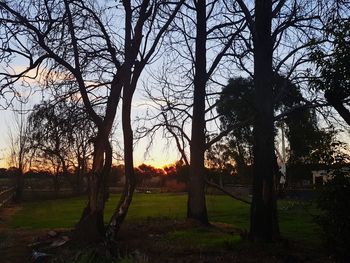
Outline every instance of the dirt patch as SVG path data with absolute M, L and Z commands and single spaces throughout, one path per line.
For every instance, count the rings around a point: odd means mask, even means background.
M 21 208 L 20 206 L 8 205 L 7 207 L 3 207 L 0 211 L 0 263 L 25 263 L 31 262 L 31 257 L 32 249 L 27 245 L 31 244 L 36 237 L 43 234 L 46 231 L 40 230 L 29 230 L 13 229 L 9 227 L 9 223 L 13 215 L 18 212 Z
M 149 219 L 145 221 L 132 224 L 128 223 L 124 224 L 119 235 L 119 248 L 122 254 L 131 255 L 138 260 L 135 262 L 142 262 L 186 263 L 197 262 L 195 263 L 236 262 L 288 263 L 299 262 L 331 262 L 319 251 L 314 251 L 301 244 L 295 242 L 283 241 L 277 244 L 253 244 L 246 240 L 246 231 L 229 224 L 219 223 L 212 223 L 211 227 L 205 228 L 192 221 L 184 220 L 156 219 Z M 233 239 L 237 242 L 210 243 L 208 244 L 199 238 L 197 243 L 195 238 L 188 241 L 184 238 L 171 238 L 171 234 L 175 231 L 185 232 L 194 229 L 199 233 L 203 232 L 205 236 Z
M 1 237 L 0 244 L 0 251 L 1 257 L 0 262 L 5 263 L 17 263 L 30 262 L 31 260 L 32 249 L 27 245 L 33 242 L 33 237 L 37 236 L 40 233 L 37 231 L 11 230 L 7 230 L 1 229 L 0 232 Z
M 31 252 L 27 245 L 37 233 L 33 233 L 32 231 L 25 231 L 21 230 L 9 229 L 7 224 L 11 218 L 17 211 L 21 209 L 20 207 L 9 205 L 11 206 L 3 207 L 0 211 L 0 253 L 1 257 L 0 261 L 4 263 L 15 263 L 30 262 L 30 258 Z

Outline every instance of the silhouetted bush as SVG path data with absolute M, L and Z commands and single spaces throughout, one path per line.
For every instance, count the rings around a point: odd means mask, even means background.
M 317 203 L 322 213 L 317 217 L 317 221 L 322 228 L 325 244 L 330 253 L 340 261 L 346 261 L 350 259 L 350 185 L 350 178 L 345 176 L 344 172 L 339 170 L 334 173 L 334 178 L 322 187 L 318 197 Z

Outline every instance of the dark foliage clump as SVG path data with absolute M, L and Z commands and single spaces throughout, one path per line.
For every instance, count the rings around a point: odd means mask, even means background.
M 334 172 L 334 178 L 325 184 L 320 191 L 317 203 L 322 213 L 317 217 L 317 221 L 322 228 L 325 244 L 330 253 L 338 259 L 336 260 L 347 262 L 350 258 L 350 181 L 350 177 L 346 177 L 346 174 L 342 171 Z

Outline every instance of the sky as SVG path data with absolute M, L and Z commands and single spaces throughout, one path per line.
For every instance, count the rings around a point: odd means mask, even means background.
M 180 154 L 179 154 L 175 144 L 164 139 L 160 131 L 155 137 L 155 139 L 152 143 L 152 147 L 148 148 L 149 142 L 148 138 L 135 142 L 134 154 L 135 166 L 145 163 L 159 168 L 175 162 L 180 159 Z M 10 109 L 6 110 L 1 109 L 0 112 L 0 168 L 7 167 L 8 165 L 9 144 L 10 142 L 9 137 L 11 130 L 15 130 L 15 123 L 14 119 L 16 113 Z M 139 95 L 138 94 L 134 102 L 133 113 L 133 119 L 143 114 L 145 109 L 142 103 L 146 99 Z M 32 96 L 32 100 L 29 101 L 25 108 L 30 108 L 36 103 L 33 101 L 39 101 L 38 97 Z M 343 133 L 340 138 L 343 141 L 350 142 L 350 133 Z M 117 129 L 113 139 L 121 140 L 118 139 L 122 137 L 121 131 Z M 133 122 L 134 126 L 134 130 L 136 129 L 135 122 Z M 121 122 L 117 117 L 116 122 Z
M 134 160 L 135 166 L 144 163 L 158 167 L 162 167 L 166 165 L 171 164 L 179 160 L 180 156 L 174 143 L 170 143 L 162 138 L 162 134 L 158 133 L 151 147 L 149 147 L 148 138 L 135 142 L 134 155 Z M 16 114 L 12 109 L 2 109 L 6 104 L 3 98 L 0 98 L 0 135 L 1 133 L 0 142 L 0 167 L 8 167 L 9 143 L 10 143 L 9 136 L 11 132 L 15 130 L 15 123 L 14 119 Z M 30 109 L 44 98 L 44 100 L 49 99 L 48 95 L 44 95 L 39 91 L 34 92 L 27 87 L 22 89 L 20 85 L 18 85 L 17 90 L 23 97 L 28 98 L 28 102 L 24 104 L 23 109 Z M 143 95 L 143 91 L 142 86 L 143 80 L 140 80 L 134 96 L 132 112 L 132 119 L 135 120 L 137 116 L 143 115 L 146 108 L 144 103 L 146 99 Z M 14 70 L 20 70 L 25 68 L 25 62 L 20 59 L 14 61 Z M 120 138 L 122 138 L 122 132 L 117 130 L 114 140 L 118 140 L 121 144 Z M 16 110 L 20 109 L 20 103 L 13 101 L 14 107 L 12 107 Z M 117 124 L 121 122 L 118 118 L 120 114 L 120 109 L 114 122 Z M 36 82 L 33 80 L 29 80 L 32 87 L 36 87 Z M 135 131 L 137 123 L 133 122 L 133 130 Z M 26 75 L 30 76 L 34 75 L 33 71 L 31 71 Z
M 161 167 L 175 162 L 180 159 L 180 155 L 174 142 L 170 142 L 163 138 L 162 132 L 158 132 L 155 137 L 155 139 L 152 143 L 152 147 L 148 148 L 150 139 L 146 138 L 136 142 L 135 141 L 134 156 L 134 160 L 135 166 L 144 163 L 157 167 Z M 0 108 L 0 167 L 8 167 L 9 143 L 10 143 L 9 138 L 10 132 L 15 130 L 14 127 L 15 123 L 14 119 L 16 113 L 10 109 L 5 110 Z M 138 116 L 142 116 L 145 112 L 147 108 L 145 105 L 147 103 L 147 99 L 143 94 L 143 89 L 141 83 L 134 97 L 132 119 L 135 120 Z M 24 109 L 30 109 L 43 98 L 40 92 L 30 94 L 28 103 L 24 105 Z M 121 143 L 122 131 L 118 127 L 113 139 L 114 141 L 115 139 Z M 350 142 L 350 134 L 343 133 L 340 139 L 346 142 Z M 117 113 L 117 117 L 115 123 L 120 123 L 120 109 Z M 137 123 L 134 120 L 132 123 L 135 132 Z M 18 102 L 15 106 L 16 110 L 20 108 L 20 105 Z M 4 101 L 0 98 L 0 105 L 4 106 Z M 21 94 L 25 94 L 25 91 L 21 91 Z M 122 125 L 116 125 L 120 127 Z
M 148 150 L 149 142 L 148 138 L 135 142 L 134 155 L 134 160 L 135 166 L 145 163 L 159 168 L 175 162 L 181 158 L 174 142 L 170 142 L 163 138 L 161 132 L 157 132 L 155 139 L 152 143 L 152 146 Z M 9 142 L 10 143 L 9 137 L 11 130 L 15 132 L 15 123 L 14 119 L 16 114 L 13 110 L 9 109 L 6 110 L 0 109 L 0 168 L 8 166 Z M 133 111 L 133 119 L 135 120 L 137 116 L 141 116 L 145 113 L 146 107 L 144 106 L 146 98 L 142 96 L 142 89 L 139 89 L 135 97 Z M 29 102 L 23 106 L 26 109 L 30 109 L 36 103 L 40 101 L 40 96 L 35 94 L 30 96 Z M 117 129 L 113 139 L 118 140 L 121 144 L 120 138 L 122 138 L 122 133 L 120 129 Z M 343 141 L 350 142 L 350 133 L 343 133 L 340 138 Z M 116 123 L 120 123 L 120 119 L 118 119 L 120 111 L 117 114 Z M 136 130 L 136 123 L 133 121 L 133 129 Z M 17 104 L 16 109 L 20 108 L 19 104 Z M 0 104 L 4 102 L 0 100 Z
M 172 143 L 169 144 L 166 140 L 162 138 L 162 134 L 163 133 L 159 132 L 156 137 L 155 142 L 154 140 L 153 145 L 148 153 L 147 150 L 148 143 L 147 139 L 141 141 L 135 144 L 135 150 L 134 152 L 135 166 L 144 162 L 158 167 L 174 162 L 179 159 L 179 154 L 177 150 L 175 145 Z M 8 154 L 8 147 L 9 141 L 8 139 L 9 135 L 9 131 L 13 125 L 13 112 L 9 110 L 0 110 L 0 135 L 1 133 L 0 142 L 0 168 L 7 165 L 6 155 Z M 140 114 L 142 114 L 145 109 L 144 107 L 140 106 L 145 98 L 141 96 L 142 90 L 140 86 L 135 97 L 134 104 L 137 107 L 134 107 L 133 118 L 134 119 Z M 33 105 L 40 100 L 36 96 L 32 96 L 30 104 Z M 19 67 L 24 66 L 24 64 L 17 60 L 16 66 Z M 121 132 L 117 132 L 116 136 L 117 138 L 121 137 Z M 0 107 L 2 102 L 0 98 Z M 134 125 L 134 131 L 135 129 L 135 123 Z M 118 122 L 118 118 L 116 121 Z
M 135 142 L 134 154 L 135 166 L 144 163 L 158 167 L 162 167 L 169 164 L 173 163 L 179 160 L 179 155 L 177 149 L 175 145 L 171 143 L 169 144 L 166 140 L 162 138 L 162 134 L 158 133 L 153 143 L 149 150 L 147 150 L 149 143 L 147 139 L 145 139 Z M 9 142 L 10 144 L 9 136 L 11 128 L 14 131 L 14 115 L 15 113 L 11 110 L 0 110 L 0 132 L 1 136 L 0 141 L 0 168 L 8 166 Z M 138 114 L 142 114 L 143 109 L 138 107 L 137 106 L 137 101 L 135 101 L 134 117 Z M 114 136 L 117 140 L 121 137 L 122 133 L 118 130 Z M 115 120 L 118 122 L 118 119 Z

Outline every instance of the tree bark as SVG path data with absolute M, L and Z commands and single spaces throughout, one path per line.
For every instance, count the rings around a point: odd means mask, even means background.
M 104 216 L 103 214 L 105 203 L 108 197 L 107 180 L 108 175 L 109 175 L 112 163 L 112 150 L 108 139 L 108 135 L 101 131 L 99 131 L 94 143 L 93 166 L 92 172 L 89 176 L 89 190 L 88 197 L 89 195 L 88 203 L 84 210 L 80 220 L 76 226 L 76 237 L 81 240 L 93 243 L 94 242 L 98 242 L 103 240 L 105 235 Z
M 253 196 L 251 208 L 251 213 L 250 236 L 252 240 L 273 241 L 279 238 L 279 229 L 277 217 L 277 206 L 275 188 L 274 157 L 274 129 L 272 71 L 273 42 L 271 35 L 272 13 L 272 0 L 255 0 L 255 25 L 253 34 L 254 50 L 254 79 L 255 101 L 254 138 L 254 145 L 253 149 L 254 155 L 253 178 Z
M 124 151 L 125 173 L 125 182 L 123 191 L 115 212 L 113 214 L 106 231 L 106 236 L 108 241 L 114 243 L 117 234 L 127 214 L 129 207 L 131 203 L 136 184 L 136 180 L 134 171 L 133 152 L 133 133 L 131 125 L 131 109 L 132 97 L 134 92 L 134 88 L 129 85 L 125 85 L 123 95 L 122 118 L 122 122 L 124 142 Z
M 205 142 L 205 106 L 206 84 L 207 77 L 206 66 L 206 0 L 198 0 L 196 6 L 196 12 L 197 18 L 196 33 L 195 68 L 194 84 L 193 103 L 193 109 L 192 126 L 190 152 L 190 162 L 189 185 L 188 193 L 187 218 L 194 219 L 204 224 L 208 224 L 208 220 L 205 196 L 205 173 L 204 164 Z

